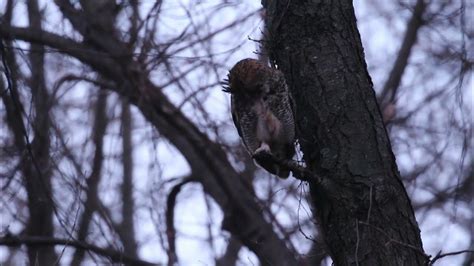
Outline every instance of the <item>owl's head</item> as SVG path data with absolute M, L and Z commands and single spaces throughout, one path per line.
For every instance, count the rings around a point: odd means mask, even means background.
M 230 70 L 227 78 L 224 82 L 224 87 L 223 91 L 235 95 L 252 96 L 256 96 L 268 93 L 269 87 L 266 81 L 268 78 L 268 71 L 272 69 L 255 59 L 246 58 L 240 61 Z

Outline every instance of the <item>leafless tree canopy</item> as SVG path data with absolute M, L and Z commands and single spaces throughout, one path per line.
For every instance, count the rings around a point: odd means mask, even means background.
M 325 46 L 337 41 L 320 38 L 282 39 L 296 36 L 289 29 L 311 30 L 303 25 L 294 25 L 297 16 L 315 22 L 310 25 L 323 32 L 338 27 L 320 11 L 332 7 L 325 1 L 238 1 L 65 0 L 27 1 L 5 0 L 0 3 L 0 120 L 0 265 L 87 265 L 121 263 L 128 265 L 179 264 L 253 265 L 328 265 L 337 255 L 325 222 L 316 213 L 322 209 L 310 196 L 314 191 L 307 182 L 293 177 L 283 181 L 256 167 L 242 146 L 230 117 L 228 96 L 221 91 L 221 83 L 234 63 L 245 57 L 259 58 L 284 71 L 290 86 L 313 86 L 304 82 L 316 77 L 296 81 L 288 78 L 311 73 L 308 68 L 288 68 L 290 60 L 310 61 L 315 68 L 338 62 L 325 61 Z M 343 14 L 354 9 L 364 50 L 361 58 L 370 75 L 383 122 L 375 131 L 387 131 L 399 171 L 421 232 L 423 248 L 386 236 L 383 241 L 386 246 L 393 245 L 419 253 L 429 263 L 438 265 L 471 265 L 474 261 L 474 156 L 472 147 L 473 61 L 473 2 L 462 0 L 448 1 L 418 0 L 370 1 L 333 1 L 344 7 Z M 318 150 L 318 156 L 309 155 L 305 139 L 299 139 L 296 168 L 301 170 L 298 177 L 327 178 L 322 170 L 333 167 L 325 161 L 310 162 L 309 158 L 330 156 L 325 149 Z M 359 227 L 376 229 L 379 235 L 391 233 L 371 224 L 368 218 L 346 226 L 358 241 L 348 252 L 354 257 L 353 265 L 359 265 L 364 238 Z M 311 112 L 331 118 L 331 110 L 304 110 L 308 107 L 296 105 L 299 125 Z M 301 45 L 319 47 L 301 59 L 292 48 Z M 318 140 L 327 135 L 305 131 L 301 136 L 315 135 Z M 293 87 L 297 102 L 306 99 Z M 324 76 L 315 86 L 327 84 Z M 373 189 L 370 185 L 365 191 L 372 197 Z

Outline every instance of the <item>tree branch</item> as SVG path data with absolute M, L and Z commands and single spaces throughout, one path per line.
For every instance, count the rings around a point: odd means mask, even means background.
M 395 99 L 396 93 L 401 81 L 404 72 L 408 64 L 408 60 L 410 56 L 413 47 L 416 43 L 417 39 L 418 31 L 424 23 L 422 16 L 427 6 L 423 0 L 418 0 L 414 8 L 413 15 L 408 23 L 404 38 L 396 60 L 394 64 L 380 96 L 379 102 L 384 103 L 393 102 Z
M 474 253 L 474 250 L 464 250 L 460 251 L 444 253 L 441 253 L 441 251 L 430 261 L 429 265 L 433 265 L 436 261 L 444 257 L 457 255 L 465 253 Z
M 9 26 L 0 20 L 0 36 L 3 38 L 11 38 L 18 39 L 32 43 L 36 43 L 55 48 L 64 53 L 74 57 L 102 71 L 106 71 L 110 75 L 121 75 L 120 69 L 112 59 L 109 54 L 92 49 L 85 45 L 68 38 L 42 30 L 32 30 L 28 28 Z
M 176 231 L 174 227 L 174 210 L 177 196 L 183 186 L 188 183 L 196 180 L 191 177 L 189 177 L 177 184 L 172 188 L 168 196 L 166 207 L 166 232 L 168 243 L 168 251 L 167 249 L 168 257 L 168 265 L 174 265 L 178 262 L 178 258 L 176 254 L 175 242 L 176 238 Z
M 60 245 L 65 246 L 72 247 L 86 251 L 90 251 L 102 256 L 109 258 L 112 262 L 117 263 L 124 263 L 134 265 L 159 265 L 157 264 L 141 260 L 137 258 L 131 257 L 121 252 L 114 250 L 100 247 L 84 242 L 74 240 L 54 238 L 38 237 L 25 237 L 9 235 L 0 238 L 0 245 L 11 246 L 19 246 L 23 245 L 32 246 L 51 246 Z
M 238 259 L 238 255 L 242 247 L 242 243 L 235 237 L 231 236 L 229 240 L 225 251 L 223 255 L 217 259 L 216 258 L 215 265 L 217 266 L 236 265 L 236 263 Z

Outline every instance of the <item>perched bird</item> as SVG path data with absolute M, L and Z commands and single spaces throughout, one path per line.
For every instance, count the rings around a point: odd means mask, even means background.
M 269 172 L 283 178 L 287 178 L 290 170 L 277 164 L 267 156 L 259 156 L 259 154 L 269 153 L 280 159 L 291 159 L 295 153 L 294 145 L 295 133 L 295 126 L 292 101 L 283 73 L 276 69 L 270 67 L 255 59 L 243 59 L 236 64 L 229 72 L 228 77 L 225 81 L 224 91 L 231 94 L 231 107 L 233 120 L 239 134 L 247 150 L 259 165 Z

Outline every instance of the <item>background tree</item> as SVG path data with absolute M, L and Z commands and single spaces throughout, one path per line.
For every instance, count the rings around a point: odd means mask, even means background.
M 355 132 L 340 126 L 371 114 L 374 120 L 355 128 L 363 133 L 363 125 L 371 130 L 360 137 L 381 136 L 380 143 L 387 143 L 367 78 L 350 4 L 341 2 L 342 10 L 320 14 L 325 4 L 268 1 L 265 11 L 256 3 L 177 1 L 9 1 L 1 2 L 0 36 L 2 40 L 2 68 L 0 116 L 5 123 L 0 124 L 1 234 L 0 262 L 7 264 L 29 263 L 49 266 L 57 261 L 67 264 L 123 262 L 134 264 L 153 262 L 190 264 L 201 261 L 226 265 L 235 263 L 288 264 L 328 264 L 328 250 L 336 262 L 375 259 L 364 257 L 382 211 L 373 206 L 367 221 L 369 202 L 379 202 L 376 179 L 370 172 L 367 184 L 337 183 L 338 193 L 322 199 L 332 199 L 348 191 L 361 193 L 343 202 L 357 202 L 360 209 L 350 206 L 345 219 L 358 220 L 344 226 L 338 223 L 338 230 L 345 235 L 346 253 L 334 250 L 335 240 L 323 242 L 307 203 L 308 185 L 293 179 L 282 181 L 256 168 L 242 148 L 231 122 L 227 101 L 219 85 L 229 68 L 241 58 L 249 56 L 261 44 L 252 40 L 265 39 L 268 55 L 285 73 L 298 101 L 300 127 L 307 128 L 317 123 L 324 125 L 314 130 L 300 130 L 301 134 L 316 135 L 317 143 L 306 137 L 299 139 L 306 163 L 325 178 L 340 170 L 335 181 L 346 180 L 355 171 L 362 183 L 365 167 L 340 168 L 340 162 L 360 159 L 363 154 L 351 150 L 362 148 L 373 150 L 372 146 L 360 147 L 349 141 Z M 468 1 L 436 2 L 409 1 L 389 2 L 367 1 L 355 6 L 370 73 L 400 171 L 419 224 L 425 252 L 434 255 L 441 249 L 445 252 L 472 249 L 473 204 L 471 132 L 471 99 L 472 48 L 467 40 L 473 35 L 469 12 L 474 7 Z M 416 239 L 395 238 L 389 229 L 390 239 L 377 238 L 405 256 L 419 256 L 413 247 L 403 247 L 393 240 L 419 245 Z M 340 89 L 349 85 L 328 82 L 341 73 L 360 87 L 341 98 Z M 382 172 L 397 179 L 388 145 L 379 145 L 383 156 L 388 156 Z M 472 257 L 462 253 L 457 256 L 437 256 L 436 263 L 472 263 Z M 335 40 L 311 36 L 300 40 L 284 37 L 303 31 L 341 37 Z M 332 205 L 319 201 L 314 209 L 324 217 L 341 217 L 338 210 L 327 213 L 322 207 Z M 359 107 L 360 98 L 367 99 L 368 110 L 337 117 L 351 108 Z M 320 108 L 311 107 L 300 94 L 308 90 Z M 338 104 L 354 97 L 359 100 L 337 109 Z M 331 126 L 326 122 L 334 121 L 335 134 L 322 131 Z M 299 53 L 291 53 L 284 49 L 287 45 L 301 49 Z M 319 219 L 324 232 L 333 222 Z M 399 195 L 401 184 L 395 182 L 389 186 Z M 341 60 L 326 61 L 330 50 Z M 322 20 L 306 28 L 300 25 L 312 20 Z M 312 187 L 312 202 L 320 194 Z M 336 69 L 322 69 L 318 65 L 333 65 Z M 341 138 L 341 150 L 333 151 Z M 314 73 L 320 73 L 321 80 L 314 80 Z M 409 206 L 402 196 L 400 206 Z

